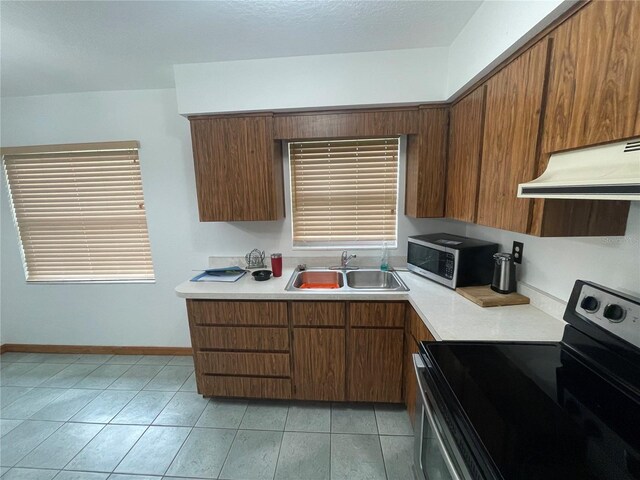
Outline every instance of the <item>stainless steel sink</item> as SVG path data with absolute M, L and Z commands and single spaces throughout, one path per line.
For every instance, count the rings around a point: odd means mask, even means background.
M 357 271 L 351 271 L 346 274 L 348 286 L 355 289 L 395 290 L 403 290 L 398 276 L 393 273 L 388 271 L 372 270 L 359 270 Z
M 309 269 L 301 271 L 295 270 L 285 289 L 289 291 L 350 291 L 354 292 L 373 291 L 408 291 L 409 289 L 395 272 L 386 272 L 375 269 L 362 269 L 350 271 L 323 268 L 321 269 Z
M 292 284 L 294 288 L 303 289 L 331 289 L 342 288 L 344 285 L 344 277 L 342 272 L 325 270 L 319 271 L 307 270 L 294 273 L 295 278 Z

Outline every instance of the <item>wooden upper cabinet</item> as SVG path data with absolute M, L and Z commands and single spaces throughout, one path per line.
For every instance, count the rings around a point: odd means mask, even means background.
M 190 119 L 200 221 L 239 221 L 276 220 L 282 218 L 284 214 L 282 161 L 280 143 L 273 140 L 273 115 L 247 116 L 195 117 Z
M 592 1 L 563 23 L 549 35 L 553 42 L 541 151 L 536 176 L 540 175 L 546 168 L 550 155 L 554 152 L 634 137 L 640 135 L 640 55 L 638 50 L 640 43 L 640 1 Z M 536 199 L 534 205 L 530 234 L 547 236 L 625 235 L 629 206 L 627 201 L 549 200 Z
M 543 153 L 547 153 L 622 139 L 640 134 L 640 1 L 592 1 L 550 34 L 553 39 L 553 54 L 551 63 L 543 139 Z
M 517 199 L 518 184 L 534 179 L 537 165 L 537 147 L 547 63 L 548 41 L 543 39 L 487 81 L 487 91 L 481 174 L 478 205 L 477 223 L 497 228 L 525 233 L 528 231 L 530 199 Z
M 483 138 L 486 88 L 483 84 L 450 108 L 447 174 L 446 207 L 445 217 L 469 222 L 475 222 L 478 196 Z
M 281 139 L 293 139 L 297 140 L 325 138 L 342 138 L 365 137 L 394 136 L 418 133 L 419 128 L 418 117 L 419 113 L 417 107 L 407 107 L 396 109 L 383 109 L 357 111 L 278 113 L 274 119 L 274 138 Z
M 417 135 L 407 135 L 407 142 L 406 158 L 407 164 L 406 173 L 405 214 L 413 218 L 444 217 L 448 118 L 448 108 L 440 107 L 420 107 L 419 112 L 419 131 Z

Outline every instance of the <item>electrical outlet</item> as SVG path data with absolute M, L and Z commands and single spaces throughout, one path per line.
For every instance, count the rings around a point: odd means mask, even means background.
M 513 244 L 512 249 L 512 253 L 514 260 L 515 263 L 520 264 L 522 263 L 523 251 L 524 246 L 522 242 L 520 242 L 514 241 Z

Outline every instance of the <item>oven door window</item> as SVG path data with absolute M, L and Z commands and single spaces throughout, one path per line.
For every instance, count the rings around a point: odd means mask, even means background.
M 422 471 L 426 480 L 453 480 L 455 477 L 450 473 L 442 451 L 436 435 L 431 426 L 423 407 L 422 416 L 422 436 L 421 463 Z

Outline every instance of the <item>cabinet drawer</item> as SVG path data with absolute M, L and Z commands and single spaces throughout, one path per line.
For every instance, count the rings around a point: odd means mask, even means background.
M 350 327 L 393 327 L 402 328 L 404 325 L 404 319 L 405 303 L 373 302 L 364 302 L 360 303 L 350 303 L 349 308 Z
M 195 326 L 192 329 L 192 338 L 195 349 L 251 350 L 280 351 L 289 351 L 289 332 L 287 328 L 252 327 Z
M 196 356 L 200 371 L 205 374 L 220 374 L 288 377 L 290 374 L 290 365 L 289 354 L 281 353 L 253 353 L 219 352 L 198 352 Z
M 281 399 L 291 399 L 291 379 L 269 378 L 243 377 L 204 375 L 199 378 L 199 393 L 205 396 L 239 397 Z
M 292 302 L 291 306 L 292 322 L 294 326 L 345 326 L 345 306 L 344 302 Z
M 276 326 L 288 326 L 286 302 L 234 302 L 203 300 L 195 300 L 187 299 L 187 307 L 190 321 L 192 325 L 253 325 Z

